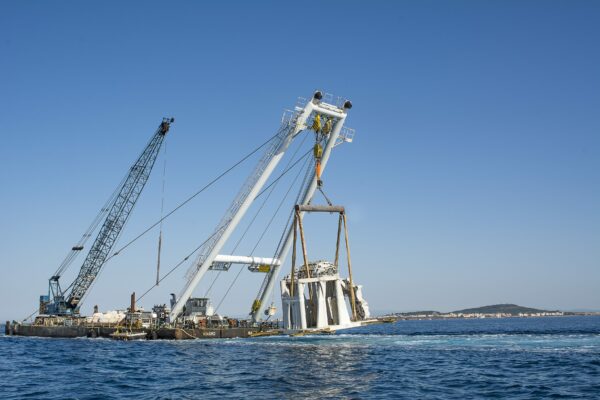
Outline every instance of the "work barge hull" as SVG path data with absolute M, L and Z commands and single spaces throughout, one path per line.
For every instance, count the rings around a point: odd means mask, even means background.
M 202 339 L 235 338 L 247 338 L 257 336 L 281 334 L 279 330 L 260 326 L 242 327 L 189 328 L 170 327 L 154 328 L 140 328 L 126 329 L 116 326 L 80 325 L 68 326 L 50 326 L 27 324 L 13 324 L 7 323 L 5 327 L 5 335 L 10 336 L 19 336 L 61 338 L 78 338 L 82 337 L 97 338 L 116 338 L 113 334 L 121 332 L 130 332 L 132 338 L 152 340 L 179 340 Z M 119 338 L 127 340 L 126 335 Z M 145 336 L 138 335 L 143 332 Z

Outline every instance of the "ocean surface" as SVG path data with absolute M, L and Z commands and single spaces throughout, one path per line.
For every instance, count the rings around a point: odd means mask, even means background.
M 481 398 L 540 399 L 545 398 L 600 399 L 600 317 L 546 317 L 467 320 L 404 321 L 361 328 L 330 336 L 276 337 L 182 341 L 151 341 L 119 342 L 106 339 L 49 339 L 0 336 L 0 399 L 38 399 L 203 398 L 321 399 L 325 398 L 404 399 L 428 398 L 451 399 Z

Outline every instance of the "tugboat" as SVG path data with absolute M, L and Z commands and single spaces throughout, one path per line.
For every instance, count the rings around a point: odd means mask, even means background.
M 144 340 L 148 337 L 146 332 L 136 332 L 129 330 L 123 330 L 117 329 L 116 331 L 111 334 L 110 333 L 110 338 L 117 340 L 122 340 L 126 341 L 131 340 Z

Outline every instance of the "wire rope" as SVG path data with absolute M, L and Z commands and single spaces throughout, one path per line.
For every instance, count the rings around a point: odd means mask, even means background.
M 260 213 L 273 192 L 277 182 L 282 177 L 307 155 L 306 153 L 292 164 L 292 162 L 301 148 L 305 141 L 308 136 L 306 134 L 301 142 L 290 158 L 283 173 L 278 177 L 257 195 L 254 199 L 255 200 L 263 194 L 264 192 L 270 188 L 272 188 L 267 196 L 264 200 L 259 208 L 254 215 L 252 219 L 245 229 L 241 236 L 233 247 L 232 252 L 233 254 L 235 252 L 253 224 Z M 218 272 L 207 290 L 204 297 L 208 297 L 208 296 L 214 285 L 220 276 L 222 271 L 218 271 Z
M 236 167 L 258 151 L 279 135 L 286 126 L 282 126 L 275 135 L 274 135 L 236 163 L 235 164 L 197 192 L 184 201 L 162 218 L 120 249 L 114 254 L 109 259 L 117 255 L 131 244 L 172 214 L 188 202 Z M 194 254 L 205 244 L 220 231 L 217 230 L 210 235 L 207 239 L 200 244 L 191 252 L 177 264 L 173 267 L 162 277 L 139 297 L 137 298 L 136 303 L 140 301 L 143 298 L 153 289 L 186 261 Z
M 151 225 L 119 249 L 108 258 L 107 261 L 118 255 L 132 244 L 161 223 L 163 221 L 179 210 L 193 199 L 206 190 L 230 172 L 253 155 L 277 136 L 279 132 L 273 136 L 245 156 L 226 170 L 216 177 L 177 206 L 166 214 L 165 216 Z
M 166 179 L 167 153 L 167 148 L 165 143 L 164 150 L 163 166 L 162 187 L 161 196 L 160 219 L 158 244 L 157 261 L 156 282 L 158 286 L 160 275 L 160 269 L 161 253 L 162 245 L 164 214 L 165 190 Z
M 282 125 L 274 135 L 258 146 L 230 167 L 224 171 L 181 203 L 146 229 L 124 245 L 107 258 L 104 264 L 134 243 L 158 225 L 162 224 L 162 222 L 210 187 L 265 146 L 280 134 L 282 130 L 287 128 L 287 125 Z M 125 176 L 102 208 L 100 212 L 94 219 L 78 243 L 78 247 L 86 242 L 102 220 L 102 217 L 107 213 L 110 206 L 114 201 L 121 187 L 129 175 L 129 171 Z M 78 254 L 76 251 L 71 251 L 59 267 L 54 276 L 60 276 L 71 264 Z M 74 285 L 74 280 L 63 292 L 66 292 Z M 168 274 L 157 281 L 160 282 L 174 270 L 170 270 Z M 28 319 L 40 310 L 36 310 L 25 319 Z M 215 235 L 213 233 L 209 238 Z
M 301 167 L 298 173 L 292 182 L 283 198 L 280 202 L 276 210 L 254 246 L 250 255 L 252 256 L 267 232 L 288 196 L 296 182 L 301 173 L 303 169 Z M 241 268 L 234 278 L 234 279 L 223 296 L 215 309 L 215 313 L 217 311 L 224 300 L 231 290 L 244 269 L 245 268 Z M 305 153 L 298 161 L 304 159 L 304 164 L 308 159 L 308 153 Z M 293 164 L 296 165 L 297 161 Z M 273 185 L 273 190 L 275 187 Z

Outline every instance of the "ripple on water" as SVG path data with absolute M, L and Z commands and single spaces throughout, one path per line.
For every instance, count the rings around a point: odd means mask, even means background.
M 563 318 L 462 321 L 424 321 L 373 326 L 328 336 L 274 337 L 173 342 L 157 341 L 123 343 L 100 339 L 53 339 L 0 337 L 0 383 L 3 399 L 26 398 L 61 399 L 68 398 L 220 398 L 224 397 L 265 398 L 462 398 L 469 397 L 528 398 L 562 397 L 575 398 L 592 398 L 600 392 L 600 318 Z

